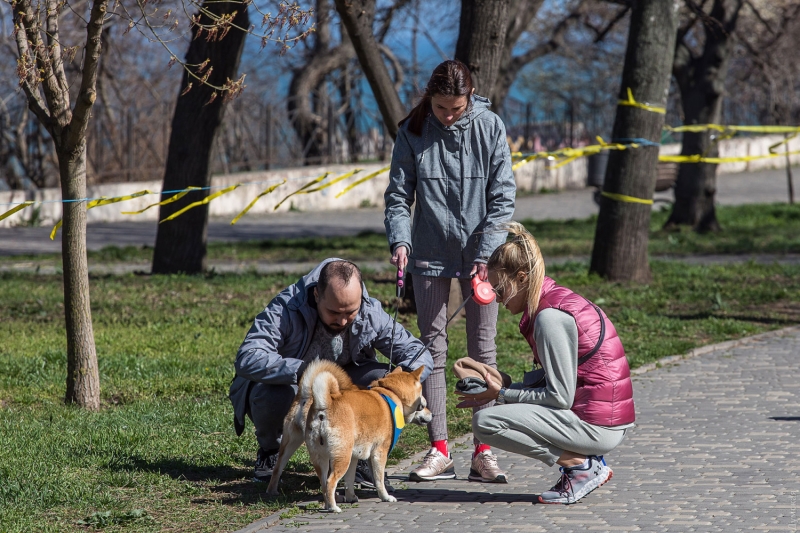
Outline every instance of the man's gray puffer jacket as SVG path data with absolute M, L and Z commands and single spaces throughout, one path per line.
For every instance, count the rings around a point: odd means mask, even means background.
M 504 124 L 498 116 L 489 110 L 489 99 L 473 95 L 471 110 L 465 113 L 453 126 L 444 127 L 432 113 L 425 119 L 421 137 L 410 133 L 407 122 L 400 128 L 393 151 L 389 186 L 385 193 L 385 224 L 388 240 L 392 250 L 399 244 L 406 244 L 410 253 L 408 271 L 418 275 L 467 278 L 474 262 L 486 262 L 493 251 L 506 240 L 507 233 L 496 229 L 503 223 L 510 221 L 514 211 L 516 189 Z M 414 207 L 413 231 L 410 211 L 413 203 Z
M 303 363 L 301 358 L 308 347 L 318 316 L 316 307 L 309 302 L 313 300 L 313 288 L 317 285 L 322 267 L 337 258 L 328 258 L 296 283 L 280 292 L 255 319 L 238 351 L 235 366 L 236 375 L 230 387 L 230 399 L 233 404 L 237 434 L 243 430 L 250 384 L 256 382 L 268 384 L 298 384 L 297 373 Z M 350 329 L 350 342 L 351 360 L 357 365 L 377 360 L 376 349 L 388 357 L 391 342 L 393 319 L 383 310 L 379 301 L 369 296 L 362 282 L 362 303 L 359 312 Z M 412 335 L 399 323 L 395 329 L 393 355 L 393 364 L 408 367 L 408 363 L 423 347 L 423 343 Z M 432 355 L 426 350 L 409 369 L 425 366 L 421 379 L 426 379 L 433 367 Z

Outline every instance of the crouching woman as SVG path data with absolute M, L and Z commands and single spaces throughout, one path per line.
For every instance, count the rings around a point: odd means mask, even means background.
M 523 314 L 518 328 L 531 346 L 535 362 L 542 368 L 526 374 L 523 382 L 504 388 L 486 372 L 487 391 L 472 395 L 457 392 L 462 400 L 458 407 L 470 407 L 496 400 L 496 406 L 477 412 L 472 422 L 474 436 L 485 444 L 537 459 L 550 466 L 560 465 L 561 477 L 553 487 L 539 496 L 540 503 L 573 504 L 612 478 L 612 473 L 602 456 L 620 444 L 627 430 L 633 426 L 635 417 L 630 372 L 622 344 L 613 325 L 601 309 L 588 300 L 546 277 L 543 259 L 535 238 L 518 223 L 511 223 L 508 228 L 511 239 L 496 249 L 487 263 L 488 279 L 495 289 L 497 299 L 513 314 Z

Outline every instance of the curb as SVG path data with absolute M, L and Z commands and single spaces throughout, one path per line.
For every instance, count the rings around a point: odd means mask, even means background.
M 656 369 L 679 364 L 683 361 L 717 351 L 723 351 L 744 345 L 777 337 L 782 337 L 793 333 L 800 332 L 800 326 L 790 326 L 784 328 L 734 340 L 699 347 L 691 350 L 684 354 L 666 356 L 655 361 L 631 370 L 631 376 L 641 375 Z M 281 515 L 291 508 L 284 508 L 233 533 L 255 533 L 263 531 L 277 524 L 281 519 Z M 390 476 L 406 470 L 413 464 L 422 460 L 428 450 L 424 450 L 402 460 L 395 465 L 387 467 L 386 471 Z M 474 438 L 470 432 L 450 442 L 454 445 L 466 445 Z M 304 502 L 298 502 L 293 507 L 303 507 L 311 503 L 318 503 L 317 499 Z

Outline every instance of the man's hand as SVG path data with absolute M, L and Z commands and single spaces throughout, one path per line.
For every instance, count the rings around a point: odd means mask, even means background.
M 487 370 L 483 378 L 487 386 L 487 390 L 478 394 L 467 394 L 456 390 L 456 394 L 461 401 L 455 406 L 458 408 L 468 408 L 481 406 L 497 399 L 501 388 L 500 384 L 496 382 L 490 373 Z
M 471 271 L 469 276 L 477 275 L 481 281 L 486 281 L 488 277 L 488 271 L 486 263 L 474 263 Z
M 392 257 L 390 261 L 392 265 L 396 266 L 399 269 L 405 271 L 408 261 L 407 255 L 408 251 L 406 247 L 401 245 L 402 246 L 397 246 Z

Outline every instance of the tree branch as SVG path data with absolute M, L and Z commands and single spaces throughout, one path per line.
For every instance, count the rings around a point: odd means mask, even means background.
M 382 10 L 382 17 L 380 26 L 376 34 L 377 41 L 381 43 L 383 42 L 390 28 L 394 15 L 400 10 L 409 4 L 412 0 L 395 0 L 395 2 Z
M 94 0 L 87 29 L 87 37 L 81 81 L 81 85 L 69 127 L 69 137 L 65 146 L 68 151 L 74 150 L 83 139 L 84 141 L 91 109 L 96 99 L 96 83 L 102 44 L 102 32 L 105 14 L 107 10 L 108 0 Z
M 59 17 L 58 0 L 47 0 L 46 7 L 46 33 L 52 67 L 54 73 L 61 92 L 68 92 L 69 88 L 66 78 L 63 61 L 61 45 L 58 38 L 59 34 L 58 15 Z
M 512 71 L 516 74 L 522 67 L 533 61 L 558 49 L 563 43 L 563 37 L 569 27 L 570 22 L 581 17 L 576 10 L 560 21 L 554 29 L 548 41 L 540 44 L 519 55 L 512 57 L 507 71 Z
M 32 66 L 36 63 L 30 50 L 26 32 L 22 22 L 22 14 L 18 13 L 16 18 L 20 21 L 14 32 L 19 54 L 18 65 L 18 73 L 20 80 L 20 84 L 27 98 L 28 105 L 31 110 L 43 124 L 49 125 L 50 121 L 50 114 L 38 88 L 40 84 L 36 69 Z M 21 1 L 16 5 L 23 7 Z
M 749 7 L 756 17 L 766 28 L 771 34 L 775 35 L 775 31 L 771 27 L 768 22 L 763 17 L 756 7 L 753 4 L 750 0 L 745 0 L 745 4 Z
M 55 134 L 54 128 L 64 127 L 60 121 L 68 111 L 64 94 L 60 90 L 52 69 L 52 65 L 48 58 L 48 50 L 41 38 L 40 31 L 41 27 L 31 5 L 30 0 L 20 0 L 15 7 L 16 19 L 24 32 L 17 31 L 18 48 L 20 41 L 20 32 L 23 40 L 27 40 L 25 47 L 28 53 L 28 59 L 34 59 L 33 63 L 24 65 L 29 69 L 35 67 L 33 74 L 36 78 L 36 84 L 31 87 L 41 86 L 46 101 L 43 107 L 49 110 L 49 115 L 55 120 L 43 123 L 49 125 L 50 132 Z
M 395 90 L 399 92 L 404 80 L 404 74 L 403 67 L 399 60 L 389 47 L 381 43 L 378 44 L 382 54 L 391 62 L 395 76 L 394 83 Z
M 601 29 L 598 28 L 589 23 L 588 19 L 584 20 L 584 25 L 596 33 L 593 43 L 600 43 L 616 25 L 620 21 L 627 15 L 630 10 L 630 5 L 625 5 L 623 9 L 619 11 L 615 17 L 609 22 L 605 28 Z

